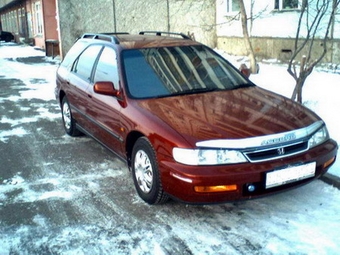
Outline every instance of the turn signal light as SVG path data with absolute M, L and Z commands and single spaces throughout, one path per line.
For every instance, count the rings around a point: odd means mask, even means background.
M 209 186 L 195 186 L 194 189 L 197 192 L 201 193 L 218 192 L 234 191 L 237 190 L 237 185 L 235 184 L 231 185 L 227 185 Z
M 335 161 L 335 157 L 333 157 L 333 158 L 329 160 L 323 164 L 323 168 L 327 168 L 329 166 Z

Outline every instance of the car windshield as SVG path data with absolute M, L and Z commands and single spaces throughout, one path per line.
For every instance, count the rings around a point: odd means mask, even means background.
M 219 90 L 228 90 L 253 85 L 241 75 L 224 59 L 210 49 L 204 46 L 180 46 L 178 47 L 169 47 L 127 50 L 123 51 L 123 58 L 125 75 L 128 91 L 131 97 L 136 98 L 153 98 L 207 92 Z

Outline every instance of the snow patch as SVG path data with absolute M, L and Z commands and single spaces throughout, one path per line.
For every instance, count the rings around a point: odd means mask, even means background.
M 25 181 L 19 174 L 22 174 L 20 173 L 19 173 L 10 179 L 7 179 L 3 180 L 3 184 L 8 185 L 15 185 L 19 184 L 19 185 L 25 182 Z
M 7 131 L 1 131 L 0 134 L 0 141 L 4 143 L 7 143 L 8 139 L 13 136 L 22 137 L 29 134 L 26 130 L 21 127 L 20 127 Z
M 48 192 L 45 192 L 33 201 L 39 200 L 43 200 L 53 198 L 60 198 L 68 200 L 71 200 L 73 198 L 73 194 L 72 192 L 64 191 L 52 191 Z

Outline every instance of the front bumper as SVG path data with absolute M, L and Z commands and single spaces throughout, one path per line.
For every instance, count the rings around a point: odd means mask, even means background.
M 262 162 L 229 165 L 209 166 L 191 166 L 183 165 L 165 158 L 160 158 L 160 167 L 163 189 L 172 197 L 178 200 L 188 203 L 217 203 L 255 198 L 275 193 L 305 184 L 323 175 L 335 161 L 338 147 L 335 141 L 330 140 L 312 149 L 300 154 L 285 158 Z M 268 172 L 279 169 L 310 163 L 311 161 L 316 163 L 315 175 L 312 177 L 285 184 L 270 188 L 266 188 L 266 176 Z M 195 191 L 195 187 L 200 186 L 212 187 L 225 185 L 236 188 L 229 191 L 217 192 L 199 192 Z M 249 189 L 249 185 L 254 185 L 250 188 Z

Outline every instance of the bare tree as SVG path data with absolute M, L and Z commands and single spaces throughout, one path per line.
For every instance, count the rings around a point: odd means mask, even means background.
M 245 7 L 244 2 L 243 0 L 238 0 L 239 5 L 240 9 L 241 22 L 242 26 L 243 35 L 245 40 L 245 46 L 247 51 L 249 55 L 250 63 L 250 67 L 251 73 L 256 73 L 257 71 L 257 67 L 256 60 L 249 33 L 248 28 L 248 20 L 246 11 Z
M 287 71 L 295 79 L 296 84 L 291 98 L 301 103 L 302 103 L 302 92 L 303 86 L 307 78 L 312 72 L 315 66 L 323 59 L 327 52 L 329 39 L 332 35 L 331 29 L 334 22 L 335 14 L 339 4 L 340 0 L 303 0 L 295 39 L 294 47 Z M 322 49 L 319 53 L 314 49 L 320 46 L 315 39 L 322 39 Z M 296 58 L 301 58 L 299 71 L 296 67 Z M 302 30 L 306 30 L 304 36 Z M 323 35 L 319 35 L 321 31 Z

